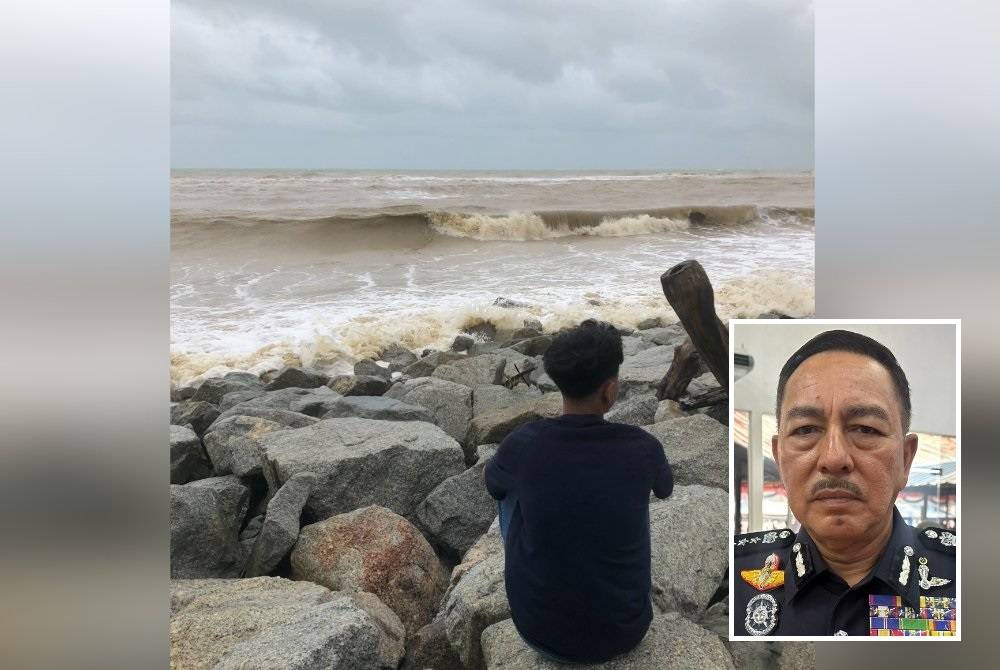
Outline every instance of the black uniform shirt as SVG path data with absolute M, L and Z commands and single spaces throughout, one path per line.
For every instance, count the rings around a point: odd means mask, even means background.
M 955 532 L 939 528 L 917 529 L 906 523 L 894 507 L 892 533 L 885 549 L 868 575 L 852 587 L 830 570 L 804 527 L 797 535 L 787 529 L 736 536 L 734 552 L 734 635 L 828 636 L 835 635 L 869 636 L 873 627 L 899 628 L 903 625 L 922 625 L 912 619 L 943 617 L 947 621 L 947 607 L 921 608 L 921 597 L 955 598 L 956 593 Z M 749 572 L 762 569 L 771 552 L 779 557 L 779 570 L 784 570 L 784 585 L 774 586 L 779 580 L 773 578 L 762 584 L 756 583 L 757 573 Z M 899 610 L 871 611 L 869 595 L 899 597 Z M 908 623 L 900 624 L 899 619 L 907 619 Z

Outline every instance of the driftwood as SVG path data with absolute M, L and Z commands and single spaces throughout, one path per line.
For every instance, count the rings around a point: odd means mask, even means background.
M 728 395 L 725 389 L 721 388 L 712 388 L 700 394 L 693 396 L 686 400 L 680 400 L 680 408 L 686 411 L 712 406 L 728 402 Z
M 656 398 L 661 401 L 665 399 L 676 400 L 683 394 L 691 380 L 697 375 L 701 362 L 700 355 L 689 337 L 682 344 L 675 347 L 674 354 L 670 367 L 664 377 L 656 386 Z
M 715 312 L 713 288 L 704 269 L 697 260 L 688 260 L 673 266 L 661 276 L 661 285 L 665 296 L 677 315 L 698 352 L 723 389 L 728 389 L 728 331 Z
M 522 371 L 514 363 L 514 367 L 517 374 L 510 376 L 503 382 L 503 386 L 509 389 L 512 389 L 519 384 L 531 385 L 528 375 L 536 369 L 535 367 L 529 367 Z

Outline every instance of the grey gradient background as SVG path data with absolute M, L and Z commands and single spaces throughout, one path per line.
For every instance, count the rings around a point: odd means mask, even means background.
M 0 667 L 163 668 L 168 662 L 167 401 L 168 375 L 169 5 L 162 0 L 100 4 L 16 0 L 6 3 L 0 29 L 0 147 L 2 370 L 0 377 L 0 622 Z M 959 317 L 963 319 L 963 643 L 824 643 L 818 650 L 819 668 L 993 667 L 1000 556 L 995 478 L 1000 464 L 993 428 L 998 392 L 996 288 L 999 284 L 996 186 L 1000 165 L 1000 93 L 996 85 L 1000 7 L 982 2 L 823 2 L 816 6 L 817 315 L 829 317 Z

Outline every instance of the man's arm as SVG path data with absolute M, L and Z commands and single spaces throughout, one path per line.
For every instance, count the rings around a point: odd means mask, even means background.
M 654 438 L 650 446 L 652 465 L 654 475 L 652 489 L 654 495 L 660 499 L 665 499 L 671 495 L 673 488 L 673 481 L 672 470 L 666 458 L 664 450 L 662 446 L 658 440 Z
M 488 491 L 495 500 L 502 500 L 514 484 L 515 464 L 516 460 L 514 452 L 516 448 L 509 434 L 500 444 L 494 456 L 487 461 L 483 471 L 483 480 Z

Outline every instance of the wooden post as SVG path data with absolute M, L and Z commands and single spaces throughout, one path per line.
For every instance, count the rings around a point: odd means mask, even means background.
M 672 267 L 661 276 L 661 285 L 665 296 L 677 315 L 697 350 L 722 388 L 728 391 L 728 331 L 715 312 L 713 288 L 704 269 L 697 260 L 687 260 Z
M 657 385 L 657 400 L 671 399 L 676 400 L 683 394 L 691 380 L 695 377 L 700 367 L 700 357 L 696 348 L 689 337 L 682 344 L 675 347 L 674 354 L 670 367 L 664 377 Z

